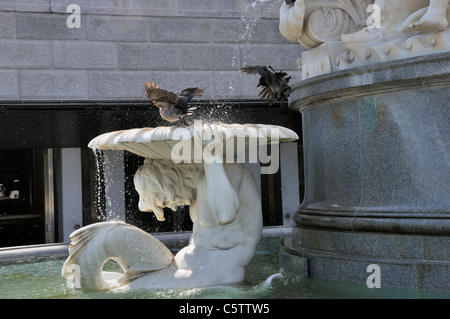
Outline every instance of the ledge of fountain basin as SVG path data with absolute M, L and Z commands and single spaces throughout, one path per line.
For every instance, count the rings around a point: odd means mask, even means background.
M 54 244 L 31 245 L 0 248 L 0 265 L 5 264 L 25 262 L 64 258 L 68 257 L 69 243 L 58 243 Z M 192 234 L 190 231 L 182 231 L 178 232 L 169 232 L 153 233 L 151 234 L 166 245 L 172 246 L 185 245 L 187 244 Z M 262 237 L 278 237 L 282 238 L 291 235 L 291 226 L 267 226 L 263 228 Z
M 192 231 L 182 231 L 178 232 L 170 232 L 156 233 L 152 233 L 152 235 L 162 242 L 166 244 L 170 243 L 173 244 L 180 243 L 184 243 L 188 242 L 192 234 Z M 280 239 L 291 235 L 292 229 L 292 225 L 282 225 L 280 226 L 267 226 L 263 227 L 262 234 L 261 238 L 272 237 L 279 237 Z
M 292 238 L 288 237 L 280 241 L 280 248 L 278 258 L 279 256 L 279 262 L 281 270 L 287 272 L 292 273 L 299 276 L 305 277 L 309 277 L 308 263 L 308 259 L 305 257 L 298 251 L 292 248 Z
M 421 56 L 378 63 L 360 67 L 351 68 L 310 78 L 293 84 L 290 100 L 290 107 L 295 110 L 302 112 L 308 108 L 332 101 L 336 102 L 342 99 L 359 97 L 408 89 L 450 85 L 450 52 L 441 53 Z
M 69 244 L 65 243 L 61 243 L 57 244 L 50 244 L 34 245 L 20 246 L 8 247 L 0 248 L 0 265 L 3 264 L 32 261 L 36 261 L 46 259 L 54 259 L 67 257 L 68 255 Z
M 300 276 L 344 282 L 352 282 L 366 286 L 368 276 L 372 273 L 367 271 L 369 265 L 376 265 L 380 267 L 381 287 L 394 287 L 416 289 L 431 291 L 445 291 L 450 289 L 450 261 L 415 259 L 409 259 L 399 255 L 394 257 L 390 256 L 384 256 L 382 251 L 371 256 L 358 254 L 350 250 L 343 253 L 338 253 L 332 250 L 324 250 L 313 248 L 296 248 L 293 238 L 287 238 L 280 243 L 279 261 L 282 270 Z M 344 234 L 338 232 L 332 233 L 321 231 L 328 238 L 324 240 L 330 240 L 336 244 Z M 358 242 L 359 239 L 348 233 L 348 241 Z M 305 232 L 317 231 L 313 229 L 301 229 Z M 380 243 L 379 238 L 372 237 L 376 240 Z M 372 234 L 360 234 L 363 236 Z

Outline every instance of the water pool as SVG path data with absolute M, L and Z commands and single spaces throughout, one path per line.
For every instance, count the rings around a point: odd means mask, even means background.
M 283 273 L 283 278 L 274 279 L 270 284 L 264 284 L 265 280 L 272 275 L 280 272 L 278 261 L 278 256 L 280 236 L 262 237 L 254 258 L 247 268 L 245 280 L 239 284 L 208 288 L 176 289 L 118 292 L 86 292 L 76 291 L 68 287 L 65 279 L 61 277 L 61 268 L 66 258 L 51 259 L 40 261 L 32 261 L 0 265 L 0 299 L 131 299 L 326 299 L 333 299 L 374 298 L 387 299 L 400 298 L 404 299 L 417 298 L 450 298 L 450 292 L 444 292 L 440 291 L 432 292 L 395 288 L 370 289 L 363 285 L 310 278 L 303 278 L 290 274 Z M 112 261 L 105 264 L 105 270 L 118 271 L 118 265 Z M 167 245 L 175 251 L 178 247 Z

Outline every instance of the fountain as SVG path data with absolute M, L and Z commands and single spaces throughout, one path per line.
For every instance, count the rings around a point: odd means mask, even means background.
M 407 287 L 417 289 L 450 290 L 450 166 L 449 69 L 450 55 L 449 0 L 394 1 L 390 0 L 318 1 L 298 0 L 290 4 L 284 3 L 280 10 L 280 31 L 288 39 L 297 40 L 310 50 L 303 53 L 298 65 L 302 70 L 302 81 L 293 85 L 290 107 L 302 113 L 305 168 L 305 197 L 294 217 L 291 237 L 284 242 L 280 254 L 281 267 L 292 272 L 319 278 L 355 282 L 365 285 L 373 274 L 377 275 L 382 287 Z M 372 274 L 374 264 L 379 271 Z
M 294 87 L 290 107 L 302 112 L 304 124 L 306 185 L 305 199 L 295 216 L 291 237 L 284 241 L 279 255 L 282 269 L 313 277 L 310 281 L 302 279 L 280 285 L 275 290 L 258 295 L 264 298 L 285 297 L 373 296 L 376 290 L 365 289 L 369 266 L 380 265 L 382 287 L 393 286 L 448 289 L 449 259 L 449 183 L 448 150 L 449 122 L 447 109 L 448 93 L 449 30 L 442 21 L 443 11 L 435 11 L 449 1 L 429 1 L 415 1 L 327 0 L 321 1 L 293 0 L 282 6 L 280 30 L 287 38 L 297 40 L 311 50 L 304 53 L 300 62 L 304 79 Z M 141 197 L 140 208 L 144 211 L 153 211 L 160 221 L 164 219 L 161 208 L 190 205 L 195 230 L 188 245 L 175 254 L 153 236 L 122 222 L 97 223 L 73 232 L 70 254 L 63 267 L 63 276 L 73 281 L 75 289 L 109 291 L 219 285 L 241 281 L 261 236 L 260 209 L 251 176 L 239 160 L 257 145 L 294 140 L 296 136 L 284 128 L 256 125 L 232 126 L 211 124 L 201 128 L 210 132 L 210 137 L 197 139 L 200 128 L 165 127 L 136 129 L 105 134 L 93 140 L 90 146 L 94 149 L 128 150 L 147 159 L 136 175 L 136 187 Z M 386 13 L 380 16 L 380 27 L 366 27 L 367 9 L 373 3 Z M 363 283 L 355 294 L 350 293 L 352 286 L 325 283 L 317 294 L 317 277 Z M 245 152 L 238 152 L 237 139 L 253 126 L 256 143 L 244 142 Z M 46 296 L 46 286 L 25 284 L 23 290 L 35 297 Z M 115 258 L 124 273 L 102 271 L 104 261 Z M 66 291 L 65 281 L 51 296 L 100 296 Z M 8 284 L 9 269 L 0 271 L 5 297 L 17 283 Z M 46 262 L 39 269 L 39 280 L 48 283 Z M 268 141 L 264 128 L 278 132 L 274 141 Z M 222 157 L 215 154 L 229 145 L 234 149 Z M 204 296 L 206 289 L 197 294 L 181 290 L 189 296 Z M 61 265 L 52 263 L 52 270 L 57 269 L 59 281 Z M 167 290 L 166 298 L 183 297 Z M 224 296 L 220 290 L 206 296 Z M 320 22 L 330 22 L 341 22 L 321 27 Z M 253 286 L 245 296 L 254 296 Z M 153 292 L 146 292 L 152 297 L 162 297 Z M 440 23 L 428 23 L 439 16 Z M 385 12 L 402 13 L 399 17 Z
M 299 137 L 292 131 L 283 127 L 267 125 L 209 124 L 200 124 L 196 121 L 192 127 L 165 127 L 134 129 L 107 133 L 94 138 L 88 146 L 93 149 L 126 150 L 145 158 L 145 162 L 138 170 L 134 178 L 135 186 L 140 196 L 139 209 L 146 212 L 153 212 L 159 221 L 164 221 L 163 207 L 168 207 L 174 210 L 180 206 L 189 205 L 191 218 L 193 222 L 193 232 L 188 245 L 182 249 L 174 256 L 171 251 L 153 236 L 131 225 L 121 222 L 105 222 L 88 225 L 72 233 L 69 255 L 62 269 L 62 276 L 74 280 L 74 286 L 82 290 L 147 289 L 201 287 L 234 283 L 243 281 L 245 269 L 253 257 L 262 232 L 262 216 L 259 194 L 252 176 L 243 164 L 248 156 L 251 162 L 255 162 L 258 151 L 260 161 L 271 165 L 261 167 L 261 173 L 274 173 L 278 168 L 278 143 L 295 141 Z M 112 258 L 120 264 L 124 274 L 102 271 L 104 263 Z M 268 156 L 269 145 L 271 152 Z

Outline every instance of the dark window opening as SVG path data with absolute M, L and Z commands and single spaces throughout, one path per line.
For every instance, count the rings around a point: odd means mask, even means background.
M 276 173 L 272 174 L 261 174 L 261 197 L 263 220 L 263 226 L 277 226 L 283 224 L 282 207 L 281 177 L 280 171 L 279 169 Z
M 0 187 L 2 191 L 0 193 L 0 247 L 24 245 L 41 244 L 45 242 L 45 221 L 44 208 L 45 204 L 44 175 L 42 156 L 44 151 L 37 149 L 17 149 L 13 150 L 0 150 Z

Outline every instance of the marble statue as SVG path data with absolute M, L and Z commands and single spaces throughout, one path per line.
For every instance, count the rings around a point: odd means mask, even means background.
M 321 0 L 317 1 L 299 0 L 291 4 L 283 3 L 280 9 L 280 24 L 279 28 L 282 35 L 290 41 L 298 40 L 301 44 L 310 50 L 304 53 L 298 63 L 302 71 L 303 79 L 338 70 L 380 62 L 442 52 L 450 50 L 450 29 L 447 24 L 450 18 L 449 0 L 377 0 L 373 1 L 353 0 Z M 375 18 L 379 23 L 371 24 Z
M 170 157 L 174 142 L 179 143 L 180 128 L 162 127 L 154 129 L 140 129 L 107 133 L 91 141 L 90 147 L 94 148 L 130 150 L 137 154 L 146 156 L 144 163 L 135 174 L 134 183 L 140 197 L 138 208 L 144 212 L 153 212 L 159 221 L 165 221 L 163 208 L 168 207 L 175 211 L 180 206 L 189 205 L 190 214 L 193 224 L 193 231 L 188 245 L 173 255 L 169 249 L 151 235 L 131 225 L 121 222 L 105 222 L 86 226 L 71 234 L 71 244 L 68 257 L 62 269 L 62 276 L 75 279 L 75 287 L 86 290 L 175 288 L 198 287 L 235 283 L 243 280 L 246 267 L 253 257 L 262 232 L 262 215 L 259 194 L 252 175 L 242 163 L 223 162 L 223 155 L 218 152 L 203 152 L 203 161 L 175 163 Z M 202 147 L 221 146 L 229 141 L 225 133 L 231 133 L 231 140 L 249 128 L 243 125 L 209 125 L 215 137 L 204 142 Z M 109 259 L 117 260 L 124 274 L 103 272 L 101 267 Z M 288 129 L 280 128 L 279 141 L 295 140 L 299 137 Z M 182 142 L 190 142 L 197 131 L 183 128 L 192 134 Z
M 446 17 L 449 4 L 449 0 L 391 1 L 393 0 L 376 0 L 374 4 L 378 6 L 381 10 L 381 24 L 379 28 L 373 27 L 367 27 L 355 33 L 342 35 L 342 40 L 345 44 L 358 43 L 370 43 L 374 41 L 386 40 L 388 41 L 394 39 L 402 34 L 413 35 L 420 33 L 431 33 L 445 30 L 448 26 L 448 22 Z
M 430 0 L 430 4 L 426 10 L 424 15 L 419 14 L 417 18 L 421 18 L 411 24 L 407 24 L 407 26 L 417 30 L 424 31 L 430 30 L 433 31 L 440 31 L 446 29 L 448 26 L 447 13 L 449 4 L 449 0 Z
M 284 1 L 280 9 L 279 20 L 279 31 L 285 38 L 291 41 L 297 41 L 307 48 L 311 49 L 329 41 L 336 41 L 340 40 L 342 34 L 351 33 L 359 30 L 366 25 L 367 15 L 366 8 L 374 2 L 370 0 L 320 0 L 316 1 L 298 0 L 290 4 Z

